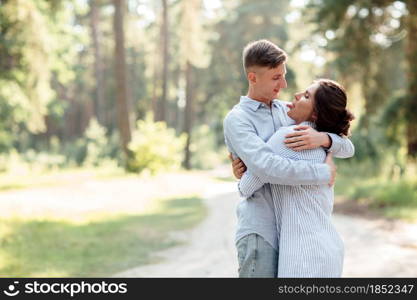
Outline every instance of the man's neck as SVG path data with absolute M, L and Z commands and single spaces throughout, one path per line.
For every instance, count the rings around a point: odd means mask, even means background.
M 253 100 L 264 103 L 270 107 L 271 107 L 272 101 L 272 99 L 267 99 L 261 96 L 260 96 L 252 90 L 250 88 L 247 94 L 247 97 Z

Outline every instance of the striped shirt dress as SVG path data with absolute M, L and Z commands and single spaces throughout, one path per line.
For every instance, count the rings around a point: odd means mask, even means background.
M 278 277 L 292 278 L 317 277 L 340 277 L 343 269 L 344 245 L 331 220 L 334 194 L 333 188 L 326 185 L 282 185 L 270 184 L 273 201 L 279 245 Z M 326 156 L 326 151 L 322 148 L 299 151 L 294 151 L 284 145 L 285 135 L 294 132 L 294 126 L 282 127 L 271 137 L 267 143 L 276 154 L 288 159 L 309 161 L 313 163 L 324 163 Z M 256 176 L 247 171 L 239 184 L 239 189 L 247 194 L 251 194 L 263 185 Z M 303 125 L 315 125 L 310 123 L 303 123 Z

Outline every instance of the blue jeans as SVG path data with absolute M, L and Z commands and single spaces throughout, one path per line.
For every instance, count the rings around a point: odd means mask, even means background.
M 259 235 L 254 233 L 245 236 L 238 241 L 236 245 L 238 256 L 239 270 L 238 268 L 239 277 L 244 278 L 277 278 L 278 262 L 278 252 L 267 242 Z

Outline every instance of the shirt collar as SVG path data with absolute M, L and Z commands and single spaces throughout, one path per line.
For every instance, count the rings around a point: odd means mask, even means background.
M 254 111 L 258 111 L 257 110 L 262 104 L 262 102 L 257 101 L 250 98 L 246 96 L 241 96 L 240 100 L 240 104 L 243 106 L 247 107 Z
M 313 128 L 316 128 L 316 124 L 313 122 L 307 121 L 303 121 L 305 122 L 302 122 L 298 125 L 304 125 L 309 126 Z
M 273 101 L 272 99 L 272 104 L 276 107 L 278 108 L 279 106 L 279 100 L 275 99 Z
M 240 100 L 240 104 L 244 106 L 246 106 L 254 111 L 256 111 L 262 106 L 267 107 L 266 104 L 263 103 L 259 101 L 254 100 L 246 96 L 241 96 Z M 274 107 L 279 107 L 279 101 L 277 100 L 272 100 L 272 105 L 276 106 Z

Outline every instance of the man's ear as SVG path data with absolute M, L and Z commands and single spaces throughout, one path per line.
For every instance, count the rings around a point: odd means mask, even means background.
M 247 74 L 247 78 L 249 82 L 250 83 L 252 84 L 256 83 L 256 74 L 253 72 L 248 72 Z

